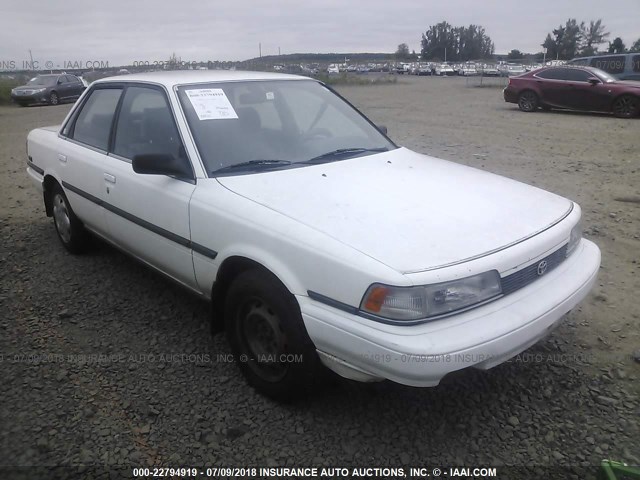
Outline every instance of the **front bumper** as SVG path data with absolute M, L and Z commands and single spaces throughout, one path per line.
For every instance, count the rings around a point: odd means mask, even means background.
M 20 95 L 12 93 L 11 96 L 14 102 L 22 104 L 49 103 L 49 99 L 48 95 L 45 90 L 45 92 L 38 93 L 36 94 Z
M 382 324 L 341 311 L 303 296 L 298 297 L 306 328 L 325 365 L 345 377 L 363 381 L 372 381 L 386 379 L 410 386 L 436 386 L 447 373 L 470 367 L 487 369 L 504 362 L 535 344 L 557 326 L 563 316 L 585 298 L 595 283 L 600 263 L 600 251 L 594 243 L 583 239 L 573 254 L 555 269 L 522 289 L 488 304 L 448 318 L 414 326 L 402 326 Z

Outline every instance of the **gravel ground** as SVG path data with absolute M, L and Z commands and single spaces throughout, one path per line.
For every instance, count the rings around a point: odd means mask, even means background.
M 582 306 L 568 315 L 562 327 L 549 338 L 513 360 L 487 372 L 463 371 L 446 378 L 436 389 L 415 389 L 387 383 L 366 386 L 338 380 L 316 396 L 294 405 L 279 405 L 256 394 L 246 385 L 232 361 L 223 335 L 209 335 L 209 307 L 110 247 L 99 244 L 86 256 L 70 256 L 59 244 L 52 224 L 25 173 L 25 136 L 31 128 L 59 123 L 71 107 L 0 108 L 1 226 L 0 265 L 0 385 L 0 465 L 215 466 L 323 466 L 590 466 L 574 478 L 582 478 L 605 458 L 640 464 L 639 392 L 640 365 L 631 356 L 640 346 L 640 332 L 637 307 L 640 195 L 638 188 L 639 120 L 623 121 L 606 116 L 563 113 L 524 114 L 502 100 L 499 88 L 467 88 L 463 78 L 410 77 L 390 85 L 340 88 L 343 94 L 377 122 L 387 124 L 392 139 L 418 151 L 482 168 L 540 186 L 576 200 L 583 206 L 586 232 L 604 252 L 599 286 Z M 571 476 L 567 470 L 548 470 L 547 479 Z

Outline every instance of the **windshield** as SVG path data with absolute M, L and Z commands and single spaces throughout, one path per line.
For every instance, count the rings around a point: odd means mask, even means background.
M 342 160 L 397 148 L 357 111 L 319 82 L 311 80 L 278 80 L 216 83 L 178 87 L 178 95 L 201 157 L 209 174 L 215 176 L 304 166 L 308 164 Z
M 58 77 L 49 75 L 45 76 L 41 75 L 31 79 L 27 84 L 29 86 L 51 86 L 56 84 Z

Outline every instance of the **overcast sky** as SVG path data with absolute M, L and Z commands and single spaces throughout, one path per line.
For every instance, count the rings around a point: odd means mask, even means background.
M 89 0 L 44 0 L 20 1 L 0 0 L 0 7 L 4 20 L 0 30 L 0 71 L 4 62 L 29 60 L 29 48 L 40 65 L 47 61 L 62 62 L 108 61 L 112 65 L 130 64 L 136 60 L 154 61 L 167 59 L 174 51 L 183 61 L 242 60 L 258 56 L 258 43 L 262 44 L 262 55 L 300 52 L 393 52 L 400 42 L 419 52 L 421 35 L 429 25 L 445 20 L 454 25 L 480 24 L 494 41 L 497 53 L 505 53 L 514 48 L 526 52 L 537 52 L 547 33 L 571 17 L 586 21 L 601 18 L 613 38 L 619 35 L 628 46 L 640 37 L 640 0 L 538 0 L 525 2 L 521 0 L 341 0 L 208 0 L 111 0 L 96 2 Z

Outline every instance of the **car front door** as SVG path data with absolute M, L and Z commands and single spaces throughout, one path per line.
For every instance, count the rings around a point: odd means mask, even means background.
M 68 80 L 66 75 L 60 75 L 57 80 L 57 84 L 56 89 L 60 100 L 66 100 L 70 98 L 72 94 L 72 85 Z
M 104 190 L 106 195 L 105 212 L 111 238 L 124 249 L 188 287 L 198 290 L 194 272 L 191 248 L 189 217 L 189 203 L 196 186 L 195 178 L 177 178 L 167 175 L 138 174 L 133 171 L 132 160 L 137 155 L 170 155 L 176 162 L 183 162 L 191 168 L 165 92 L 162 88 L 148 85 L 131 85 L 126 88 L 115 127 L 111 151 L 103 166 Z
M 106 221 L 102 204 L 106 198 L 103 175 L 105 161 L 107 154 L 111 129 L 116 110 L 123 88 L 110 88 L 102 87 L 93 89 L 84 103 L 63 128 L 62 136 L 66 141 L 58 143 L 59 149 L 56 153 L 59 164 L 59 171 L 63 187 L 69 199 L 72 209 L 89 229 L 103 236 L 107 235 Z
M 70 98 L 74 98 L 74 99 L 78 98 L 81 94 L 83 90 L 83 85 L 81 81 L 75 76 L 71 75 L 66 75 L 69 82 L 70 87 L 69 88 L 69 94 Z

